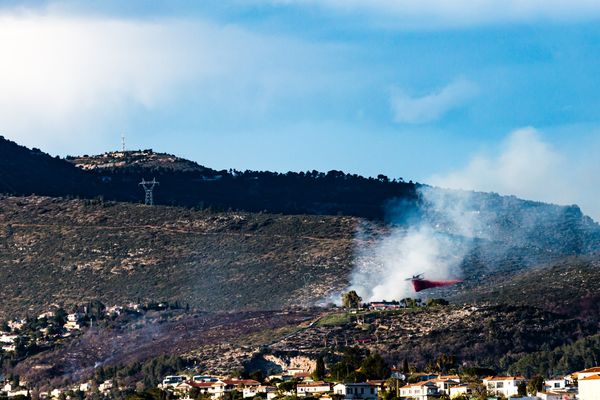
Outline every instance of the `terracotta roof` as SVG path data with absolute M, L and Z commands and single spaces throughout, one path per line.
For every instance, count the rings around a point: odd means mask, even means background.
M 200 388 L 209 388 L 216 384 L 221 384 L 221 382 L 199 382 L 189 381 L 186 383 L 193 387 Z
M 234 385 L 238 386 L 242 385 L 249 386 L 260 385 L 260 382 L 256 381 L 257 380 L 245 379 L 225 379 L 221 381 L 228 385 Z
M 600 375 L 591 375 L 591 376 L 581 379 L 582 381 L 593 380 L 600 380 Z
M 319 382 L 302 383 L 297 385 L 297 387 L 312 387 L 325 386 L 329 386 L 329 383 L 318 381 Z
M 600 373 L 600 367 L 591 367 L 593 368 L 584 369 L 583 371 L 579 371 L 578 373 Z
M 497 381 L 516 380 L 525 380 L 525 378 L 521 376 L 489 376 L 485 378 L 482 380 L 491 381 Z

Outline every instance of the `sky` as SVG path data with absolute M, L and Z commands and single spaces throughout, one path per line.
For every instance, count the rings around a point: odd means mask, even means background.
M 94 154 L 118 149 L 124 133 L 128 149 L 151 149 L 177 154 L 213 168 L 285 171 L 338 170 L 370 176 L 381 174 L 453 188 L 493 191 L 541 201 L 580 205 L 585 212 L 600 221 L 600 157 L 600 3 L 592 0 L 419 0 L 252 0 L 56 1 L 0 1 L 0 135 L 30 147 L 37 147 L 54 155 Z

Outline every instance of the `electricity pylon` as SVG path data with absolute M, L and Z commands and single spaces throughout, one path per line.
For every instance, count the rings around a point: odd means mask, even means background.
M 139 183 L 143 188 L 145 192 L 145 205 L 152 205 L 154 204 L 153 199 L 153 191 L 155 186 L 160 184 L 159 183 L 154 177 L 152 181 L 147 181 L 143 178 L 141 182 Z

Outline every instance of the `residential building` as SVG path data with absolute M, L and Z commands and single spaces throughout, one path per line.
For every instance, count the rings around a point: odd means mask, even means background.
M 525 378 L 521 376 L 491 376 L 483 379 L 483 384 L 491 394 L 496 395 L 502 395 L 506 397 L 514 396 L 518 395 L 518 386 L 523 382 L 525 382 Z
M 574 378 L 578 380 L 582 380 L 583 379 L 591 376 L 600 374 L 600 367 L 592 367 L 572 374 Z
M 434 383 L 438 389 L 439 394 L 449 394 L 450 392 L 450 388 L 459 384 L 459 381 L 456 381 L 452 379 L 441 378 L 438 378 L 428 381 Z
M 559 378 L 555 379 L 549 379 L 544 382 L 545 391 L 551 391 L 561 389 L 565 389 L 567 385 L 567 380 L 564 378 Z
M 467 385 L 463 384 L 458 384 L 460 385 L 450 387 L 449 391 L 449 395 L 451 399 L 461 396 L 466 395 L 472 394 L 472 388 Z
M 430 381 L 426 381 L 407 385 L 400 388 L 400 397 L 421 400 L 428 400 L 439 397 L 438 386 L 434 383 Z
M 334 394 L 341 395 L 343 396 L 344 400 L 377 400 L 378 396 L 378 390 L 377 386 L 366 382 L 364 383 L 351 383 L 343 384 L 345 383 L 336 384 L 333 389 Z
M 331 388 L 330 384 L 322 381 L 315 382 L 307 382 L 301 383 L 297 385 L 297 396 L 302 397 L 309 395 L 311 396 L 315 395 L 319 395 L 330 392 Z
M 578 380 L 578 385 L 579 391 L 578 400 L 600 400 L 600 373 L 595 375 L 589 375 Z
M 541 400 L 563 400 L 563 393 L 555 392 L 545 391 L 543 392 L 539 392 L 535 395 Z

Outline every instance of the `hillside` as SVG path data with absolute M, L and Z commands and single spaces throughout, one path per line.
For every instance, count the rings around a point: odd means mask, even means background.
M 39 311 L 50 303 L 73 304 L 85 299 L 99 299 L 107 304 L 122 303 L 140 298 L 148 300 L 176 300 L 207 310 L 270 309 L 311 303 L 333 290 L 344 286 L 352 264 L 353 233 L 358 220 L 350 217 L 290 216 L 236 212 L 218 213 L 160 206 L 150 207 L 134 204 L 38 197 L 0 197 L 0 280 L 4 283 L 0 295 L 0 317 Z
M 0 193 L 16 195 L 30 195 L 65 196 L 91 198 L 138 203 L 143 201 L 143 192 L 138 184 L 143 179 L 155 178 L 161 183 L 155 192 L 154 203 L 224 211 L 232 209 L 253 212 L 263 212 L 293 214 L 346 215 L 382 220 L 385 216 L 387 203 L 394 199 L 401 199 L 406 202 L 406 212 L 413 210 L 416 205 L 416 184 L 381 176 L 377 178 L 366 178 L 337 171 L 321 172 L 316 171 L 279 173 L 264 171 L 217 171 L 174 156 L 149 150 L 107 153 L 97 156 L 68 157 L 66 160 L 52 157 L 36 149 L 31 150 L 0 137 Z
M 568 257 L 550 264 L 540 265 L 535 268 L 523 271 L 511 276 L 498 276 L 462 291 L 451 299 L 456 302 L 475 303 L 506 303 L 536 306 L 551 311 L 563 314 L 578 316 L 583 319 L 596 321 L 600 320 L 600 294 L 598 290 L 600 283 L 600 257 L 596 256 Z

